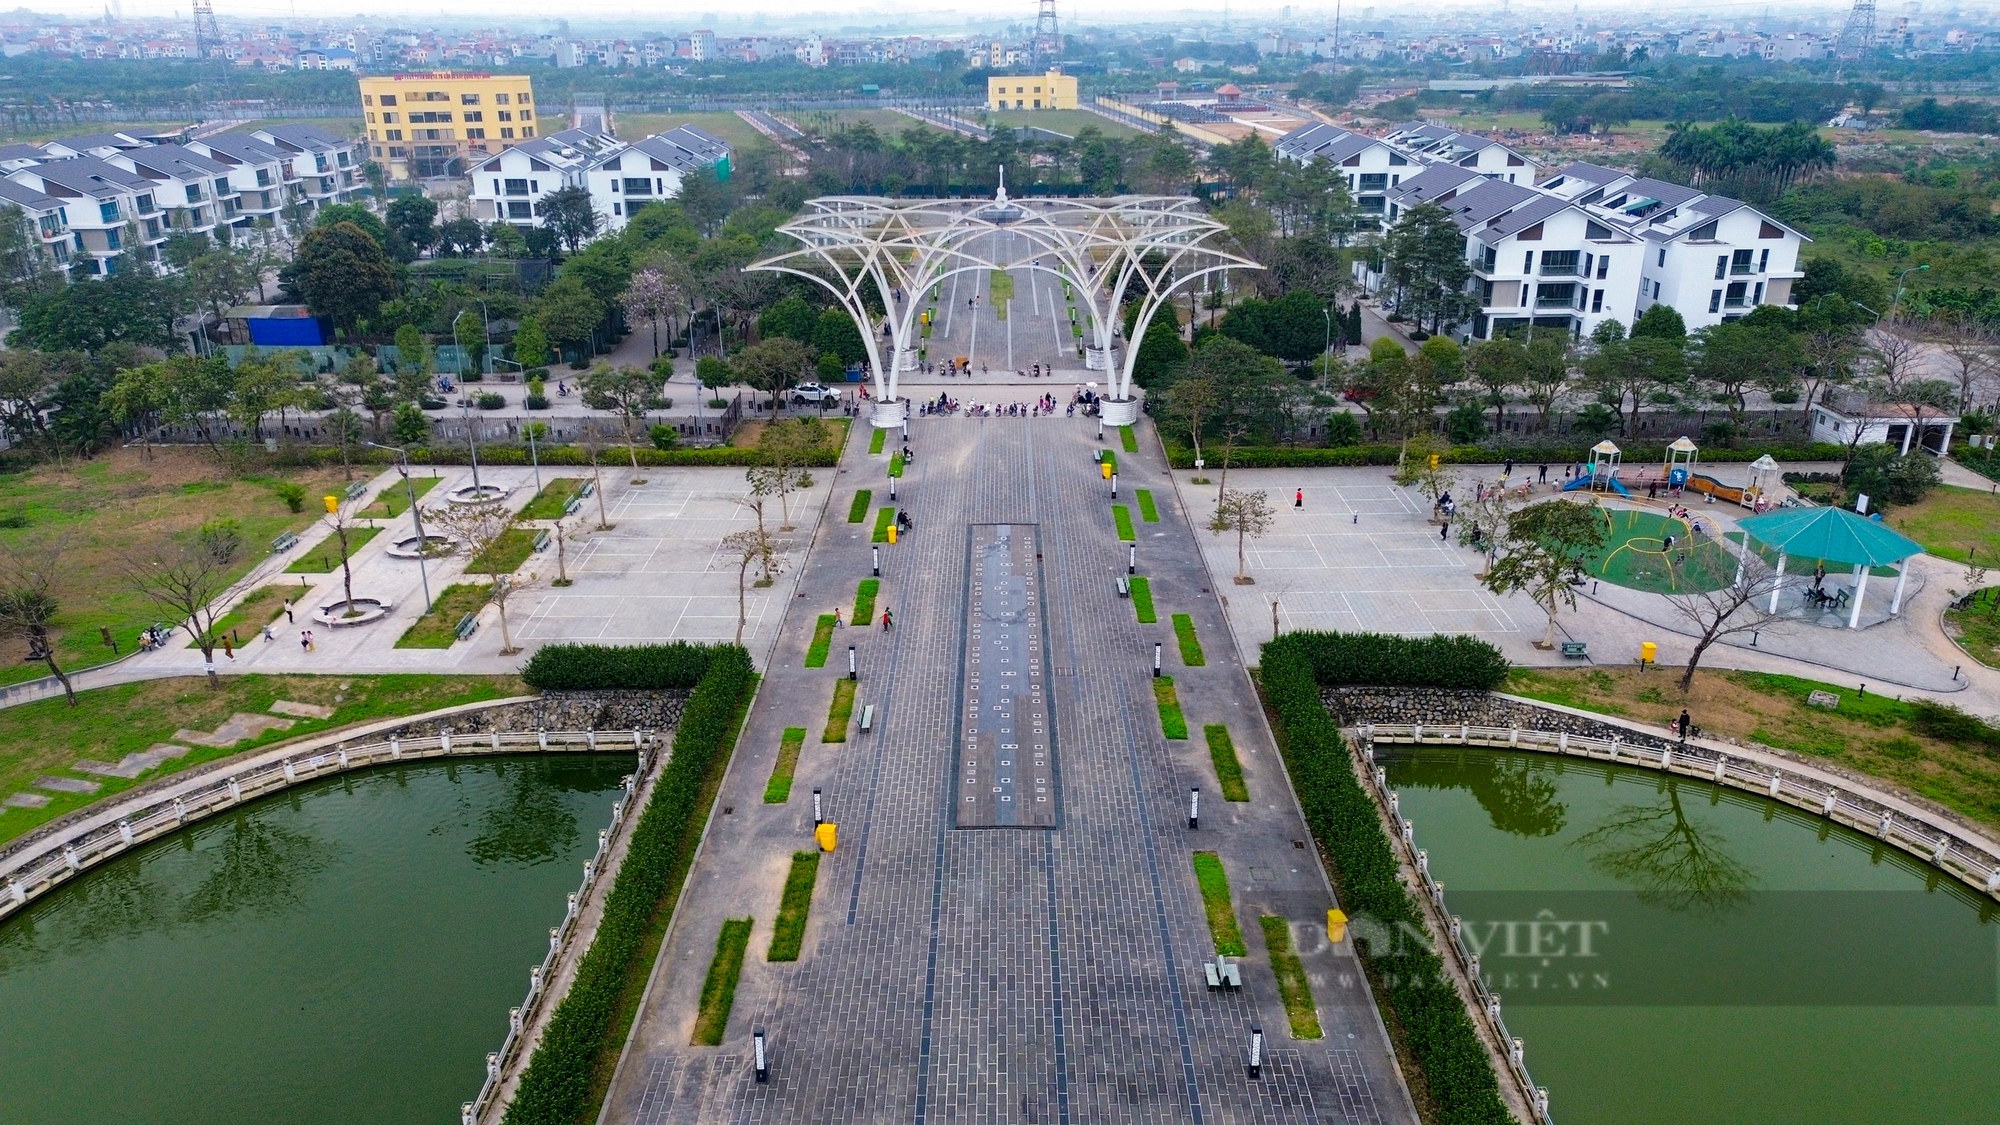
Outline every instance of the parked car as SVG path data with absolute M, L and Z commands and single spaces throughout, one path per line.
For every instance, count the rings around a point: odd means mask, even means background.
M 796 405 L 820 405 L 837 404 L 841 399 L 841 392 L 828 388 L 817 382 L 807 382 L 795 388 L 792 393 L 792 402 Z

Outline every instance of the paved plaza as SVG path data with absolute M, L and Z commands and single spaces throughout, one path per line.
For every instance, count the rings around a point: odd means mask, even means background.
M 1121 489 L 1151 489 L 1162 518 L 1141 525 L 1138 571 L 1150 578 L 1162 623 L 1141 625 L 1114 585 L 1128 563 L 1093 456 L 1095 423 L 1081 418 L 941 419 L 912 421 L 913 463 L 898 490 L 916 529 L 883 553 L 882 602 L 896 622 L 836 632 L 836 647 L 856 646 L 861 704 L 875 706 L 875 730 L 821 743 L 829 697 L 846 661 L 801 667 L 814 617 L 850 600 L 871 565 L 867 541 L 831 523 L 815 548 L 717 804 L 718 809 L 613 1087 L 607 1120 L 623 1122 L 1410 1122 L 1415 1118 L 1349 945 L 1324 940 L 1330 896 L 1192 536 L 1155 451 L 1121 455 Z M 1053 818 L 1013 817 L 975 802 L 974 827 L 953 815 L 965 792 L 952 740 L 969 702 L 1005 704 L 1004 720 L 1037 719 L 1038 684 L 998 692 L 1000 658 L 1029 660 L 1045 651 L 1049 742 L 1060 779 Z M 791 853 L 810 846 L 814 789 L 839 832 L 839 849 L 822 859 L 801 961 L 774 965 L 762 957 Z M 1195 850 L 1216 851 L 1227 867 L 1248 950 L 1242 991 L 1209 991 L 1200 964 L 1215 954 L 1190 861 Z M 726 1039 L 719 1049 L 688 1045 L 703 977 L 723 919 L 757 919 Z M 1270 972 L 1259 917 L 1284 918 L 1311 979 L 1325 1038 L 1293 1040 Z M 1243 761 L 1250 801 L 1222 803 L 1199 728 L 1225 722 Z M 1150 662 L 1160 641 L 1195 738 L 1167 742 L 1153 706 Z M 767 805 L 760 799 L 785 726 L 809 730 L 789 804 Z M 883 457 L 867 457 L 858 431 L 831 505 L 842 514 L 855 487 L 882 489 Z M 1167 616 L 1189 613 L 1208 656 L 1199 668 L 1181 665 Z M 750 1034 L 768 1032 L 772 1076 L 760 1085 L 750 1075 Z M 1250 1032 L 1261 1026 L 1269 1040 L 1261 1079 L 1246 1074 Z M 1014 770 L 1018 741 L 996 741 L 981 769 Z M 1187 828 L 1189 789 L 1203 789 L 1200 828 Z M 978 689 L 971 685 L 973 651 L 994 654 Z

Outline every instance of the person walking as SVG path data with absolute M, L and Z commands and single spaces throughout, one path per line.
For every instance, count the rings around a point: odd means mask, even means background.
M 1303 492 L 1301 487 L 1295 491 L 1295 510 L 1302 510 L 1303 506 Z
M 1503 480 L 1511 477 L 1514 460 L 1511 456 L 1505 459 L 1503 470 Z
M 834 624 L 835 629 L 844 627 L 844 623 L 841 618 L 841 607 L 836 607 L 833 612 Z
M 267 642 L 271 642 L 275 640 L 275 636 L 271 625 L 267 623 L 262 628 L 263 637 Z
M 882 627 L 884 632 L 891 631 L 893 624 L 892 611 L 885 607 L 882 617 Z
M 300 630 L 300 640 L 302 652 L 310 652 L 310 634 L 304 630 Z
M 288 624 L 295 624 L 295 620 L 293 612 L 293 604 L 288 598 L 284 602 L 284 608 L 287 618 Z
M 1687 739 L 1691 726 L 1691 718 L 1689 713 L 1684 707 L 1675 723 L 1680 738 L 1683 742 Z
M 222 645 L 227 659 L 234 661 L 233 643 L 231 637 L 225 636 L 222 639 Z
M 1539 476 L 1538 483 L 1547 483 L 1549 466 L 1546 464 L 1541 464 L 1539 468 Z

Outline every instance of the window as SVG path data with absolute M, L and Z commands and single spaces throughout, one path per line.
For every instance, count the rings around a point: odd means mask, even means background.
M 140 214 L 146 214 L 156 210 L 155 197 L 148 193 L 137 196 L 137 209 Z
M 1708 311 L 1712 314 L 1719 312 L 1723 295 L 1723 291 L 1719 289 L 1712 291 Z
M 481 102 L 481 95 L 476 93 L 465 93 L 460 95 L 460 104 L 465 105 L 479 105 Z
M 449 123 L 453 121 L 453 114 L 448 111 L 434 111 L 430 112 L 413 113 L 409 115 L 409 122 L 413 124 L 426 123 Z
M 1652 285 L 1652 297 L 1655 301 L 1659 300 L 1661 291 L 1660 285 L 1656 280 Z
M 653 184 L 650 178 L 624 178 L 623 183 L 623 192 L 628 195 L 649 195 L 653 193 Z
M 1746 275 L 1753 272 L 1754 251 L 1750 249 L 1739 249 L 1734 251 L 1731 259 L 1730 272 L 1734 275 Z
M 1740 308 L 1745 306 L 1748 289 L 1748 282 L 1731 282 L 1727 288 L 1724 306 L 1730 308 Z
M 463 114 L 463 120 L 468 123 L 483 121 L 483 111 L 468 111 Z
M 528 219 L 532 217 L 532 205 L 526 201 L 508 201 L 507 206 L 507 218 L 512 219 Z
M 106 231 L 107 243 L 108 248 L 115 250 L 120 249 L 122 245 L 121 234 L 120 230 L 114 228 Z
M 1571 276 L 1578 273 L 1579 252 L 1573 250 L 1559 251 L 1546 251 L 1542 253 L 1541 274 L 1545 276 Z
M 1356 202 L 1357 210 L 1365 214 L 1382 214 L 1385 209 L 1385 197 L 1378 195 L 1366 195 L 1358 198 Z
M 1578 275 L 1587 278 L 1591 276 L 1594 266 L 1595 259 L 1593 255 L 1585 252 L 1582 256 L 1582 267 Z
M 505 194 L 511 196 L 526 196 L 529 192 L 529 181 L 524 178 L 507 178 L 505 182 Z
M 373 95 L 364 94 L 364 105 L 373 105 L 375 104 Z
M 530 104 L 530 94 L 526 91 L 520 91 L 516 97 L 516 104 L 525 106 Z
M 1714 220 L 1695 228 L 1688 236 L 1690 241 L 1711 241 L 1715 240 L 1717 229 L 1717 224 Z
M 509 127 L 503 127 L 500 131 L 501 139 L 510 139 L 514 138 L 515 132 L 513 128 Z
M 615 201 L 613 206 L 614 210 L 614 215 L 622 215 L 622 204 Z
M 510 104 L 510 95 L 507 93 L 498 93 L 495 97 L 495 104 L 500 105 L 506 105 Z
M 197 184 L 188 184 L 186 188 L 187 199 L 190 204 L 200 203 L 204 197 L 201 186 Z
M 379 158 L 385 155 L 382 147 L 376 144 L 373 148 L 372 156 Z M 371 134 L 371 139 L 380 139 L 373 137 Z
M 1539 283 L 1535 290 L 1535 307 L 1540 308 L 1562 308 L 1571 307 L 1576 303 L 1578 286 L 1573 283 Z
M 377 123 L 377 116 L 374 112 L 367 113 L 367 121 L 371 124 Z
M 403 134 L 402 130 L 396 129 L 385 130 L 386 135 L 385 139 L 391 141 L 399 141 L 403 139 Z
M 523 127 L 521 130 L 521 136 L 524 138 L 531 138 L 535 136 L 535 131 L 533 127 Z
M 1609 265 L 1609 259 L 1608 255 L 1600 255 L 1597 260 L 1596 278 L 1601 280 L 1607 277 Z
M 449 93 L 445 91 L 428 91 L 423 93 L 422 99 L 428 102 L 447 102 L 451 99 Z
M 383 106 L 392 106 L 398 104 L 397 95 L 381 95 L 380 104 Z
M 267 187 L 271 185 L 271 179 L 269 169 L 258 169 L 256 173 L 256 182 L 258 187 Z
M 468 128 L 465 132 L 466 139 L 471 140 L 483 140 L 486 136 L 486 132 L 484 128 Z
M 1362 173 L 1359 177 L 1359 187 L 1362 192 L 1376 192 L 1385 191 L 1389 185 L 1387 173 Z
M 1664 267 L 1666 263 L 1667 250 L 1663 247 L 1658 252 L 1658 266 Z
M 1761 305 L 1764 292 L 1764 282 L 1756 282 L 1753 295 L 1751 302 L 1752 305 Z
M 1531 249 L 1530 251 L 1525 252 L 1523 270 L 1524 274 L 1533 274 L 1534 253 Z
M 399 123 L 399 117 L 398 113 L 388 112 L 382 115 L 384 124 L 395 124 Z
M 114 201 L 100 203 L 100 220 L 107 223 L 119 221 L 120 216 L 118 204 Z
M 1598 313 L 1602 311 L 1604 293 L 1604 289 L 1598 289 L 1593 292 L 1591 307 L 1591 312 Z
M 1717 255 L 1714 275 L 1714 279 L 1719 280 L 1724 279 L 1729 263 L 1729 255 Z
M 1586 224 L 1585 239 L 1594 241 L 1611 239 L 1612 235 L 1610 229 L 1599 223 L 1587 220 Z
M 513 120 L 512 112 L 507 110 L 502 110 L 498 112 L 498 120 L 502 122 L 509 122 Z
M 1040 97 L 1033 99 L 1033 108 L 1038 109 L 1042 108 L 1042 100 Z
M 1756 273 L 1762 274 L 1768 272 L 1768 266 L 1770 254 L 1769 249 L 1763 249 L 1760 254 Z
M 388 151 L 391 158 L 396 159 L 406 158 L 408 154 L 407 147 L 395 147 L 391 146 Z
M 1497 249 L 1493 247 L 1487 247 L 1484 251 L 1481 268 L 1485 272 L 1494 272 L 1496 265 Z

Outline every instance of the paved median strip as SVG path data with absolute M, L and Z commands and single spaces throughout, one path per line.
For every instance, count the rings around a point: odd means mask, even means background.
M 1190 614 L 1176 613 L 1171 618 L 1183 663 L 1189 667 L 1200 667 L 1205 665 L 1205 656 L 1198 639 Z
M 1249 799 L 1240 763 L 1233 745 L 1233 741 L 1225 724 L 1208 724 L 1203 728 L 1222 795 L 1226 801 L 1241 802 Z
M 754 920 L 747 918 L 725 920 L 717 939 L 715 953 L 703 985 L 699 1009 L 690 1042 L 698 1046 L 719 1046 L 723 1041 Z
M 763 799 L 766 804 L 781 804 L 787 802 L 797 762 L 807 731 L 802 727 L 786 727 L 783 731 L 778 756 Z
M 827 718 L 821 741 L 825 743 L 844 743 L 847 739 L 848 724 L 851 718 L 855 696 L 856 685 L 853 680 L 842 678 L 836 680 Z
M 1160 676 L 1152 680 L 1153 689 L 1164 735 L 1168 740 L 1184 740 L 1188 738 L 1188 730 L 1185 717 L 1178 700 L 1176 688 L 1172 677 Z
M 1323 1031 L 1318 1019 L 1309 981 L 1300 959 L 1291 946 L 1289 924 L 1283 917 L 1264 915 L 1260 920 L 1273 973 L 1286 1009 L 1292 1037 L 1296 1039 L 1321 1039 Z
M 793 962 L 798 960 L 805 935 L 820 856 L 818 852 L 803 851 L 794 853 L 790 870 L 784 889 L 767 958 L 768 962 Z
M 1226 871 L 1218 855 L 1210 851 L 1196 851 L 1191 858 L 1205 907 L 1206 916 L 1217 955 L 1241 957 L 1247 954 L 1234 911 Z

